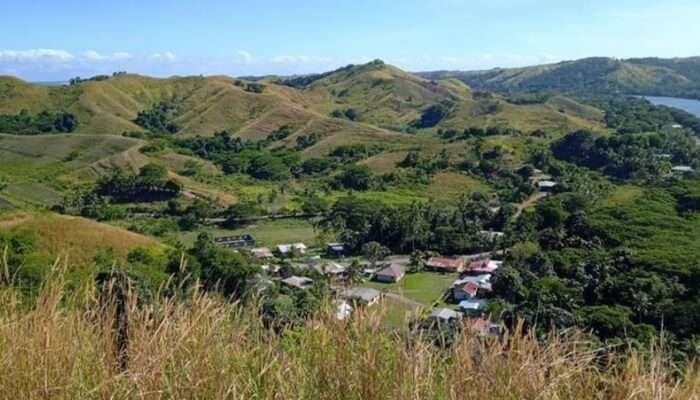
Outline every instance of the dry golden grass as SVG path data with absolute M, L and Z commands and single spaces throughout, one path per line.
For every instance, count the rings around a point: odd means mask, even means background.
M 150 248 L 163 246 L 155 240 L 142 235 L 109 225 L 78 217 L 72 217 L 54 214 L 35 214 L 19 213 L 2 216 L 0 220 L 0 229 L 22 229 L 34 232 L 37 239 L 36 249 L 42 254 L 48 257 L 54 257 L 60 255 L 68 256 L 72 263 L 79 265 L 83 265 L 92 261 L 99 250 L 112 249 L 117 257 L 125 257 L 129 251 L 137 247 Z
M 114 351 L 112 307 L 99 307 L 93 288 L 74 296 L 65 295 L 59 263 L 36 301 L 25 300 L 11 288 L 0 289 L 0 399 L 412 399 L 543 399 L 676 400 L 697 399 L 700 394 L 700 372 L 691 366 L 679 377 L 661 351 L 643 355 L 632 351 L 603 364 L 589 345 L 574 334 L 552 335 L 542 341 L 521 333 L 487 341 L 465 333 L 453 349 L 441 351 L 426 343 L 386 331 L 378 315 L 357 313 L 350 323 L 336 321 L 327 314 L 320 314 L 298 329 L 279 335 L 265 329 L 252 306 L 242 307 L 194 290 L 180 301 L 160 298 L 147 305 L 128 300 L 128 356 L 125 369 L 120 368 Z

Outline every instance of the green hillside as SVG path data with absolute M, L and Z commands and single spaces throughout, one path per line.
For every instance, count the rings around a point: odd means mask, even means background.
M 128 74 L 121 74 L 90 79 L 63 86 L 38 86 L 10 77 L 0 77 L 0 115 L 15 115 L 24 110 L 33 115 L 43 112 L 68 112 L 78 119 L 76 132 L 94 134 L 119 134 L 132 131 L 143 131 L 145 127 L 136 122 L 142 112 L 148 117 L 162 117 L 154 111 L 161 107 L 167 107 L 162 120 L 180 135 L 209 135 L 222 130 L 238 132 L 242 138 L 261 139 L 283 126 L 293 126 L 300 129 L 312 127 L 321 135 L 329 136 L 335 132 L 346 132 L 349 136 L 355 132 L 371 136 L 388 130 L 403 131 L 425 128 L 414 124 L 428 108 L 439 104 L 447 107 L 447 115 L 429 128 L 465 126 L 505 126 L 526 131 L 536 129 L 533 120 L 541 121 L 536 126 L 554 129 L 588 127 L 597 124 L 597 118 L 588 119 L 573 118 L 547 107 L 523 107 L 506 103 L 501 99 L 476 96 L 469 87 L 456 80 L 427 80 L 378 61 L 363 65 L 350 66 L 299 82 L 268 79 L 254 82 L 219 76 L 205 77 L 176 77 L 160 79 Z M 344 120 L 340 128 L 329 119 Z
M 430 79 L 439 79 L 456 78 L 475 88 L 505 92 L 519 92 L 558 91 L 564 93 L 581 95 L 598 94 L 635 94 L 700 98 L 700 58 L 666 59 L 651 58 L 622 60 L 607 58 L 590 58 L 553 64 L 519 68 L 503 69 L 499 68 L 486 71 L 441 71 L 418 74 Z

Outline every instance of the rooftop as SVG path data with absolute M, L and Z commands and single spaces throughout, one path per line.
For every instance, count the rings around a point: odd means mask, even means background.
M 392 263 L 379 271 L 375 274 L 386 276 L 399 277 L 405 274 L 405 268 L 401 265 L 394 263 Z
M 458 320 L 462 318 L 462 315 L 458 312 L 450 309 L 444 308 L 440 308 L 438 309 L 433 309 L 430 315 L 430 318 L 440 320 L 446 321 L 455 319 Z

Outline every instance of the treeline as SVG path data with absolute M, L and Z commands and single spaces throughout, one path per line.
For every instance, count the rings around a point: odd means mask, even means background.
M 505 229 L 509 219 L 516 211 L 508 205 L 494 209 L 486 196 L 477 193 L 469 197 L 464 197 L 456 204 L 439 206 L 432 203 L 417 203 L 406 206 L 388 205 L 379 201 L 367 200 L 352 196 L 341 198 L 333 205 L 325 218 L 319 223 L 322 228 L 336 230 L 338 237 L 351 251 L 360 252 L 364 245 L 373 242 L 378 243 L 399 254 L 406 254 L 418 250 L 439 252 L 443 254 L 461 254 L 492 249 L 494 244 L 493 240 L 481 232 L 487 230 L 499 231 Z
M 73 114 L 65 112 L 55 112 L 43 111 L 37 114 L 32 114 L 23 109 L 19 114 L 0 114 L 0 132 L 5 133 L 25 135 L 32 135 L 50 133 L 68 133 L 72 132 L 77 128 L 78 122 L 77 118 Z
M 662 106 L 656 106 L 644 98 L 630 97 L 602 97 L 589 100 L 591 104 L 605 111 L 605 122 L 607 126 L 622 134 L 650 132 L 655 132 L 674 124 L 679 124 L 692 130 L 695 134 L 700 134 L 700 119 L 691 114 L 681 110 Z
M 683 131 L 644 134 L 642 135 L 618 134 L 610 136 L 600 136 L 587 131 L 578 131 L 567 135 L 551 145 L 552 154 L 557 158 L 584 167 L 600 171 L 613 178 L 621 180 L 639 179 L 644 180 L 652 180 L 660 178 L 671 171 L 671 165 L 686 165 L 695 167 L 699 166 L 700 149 L 693 139 Z
M 97 183 L 96 193 L 103 196 L 109 196 L 114 202 L 123 203 L 165 200 L 177 197 L 181 191 L 181 185 L 174 181 L 167 178 L 167 171 L 164 167 L 154 164 L 148 164 L 141 168 L 138 174 L 128 174 L 120 171 L 114 174 L 99 179 Z

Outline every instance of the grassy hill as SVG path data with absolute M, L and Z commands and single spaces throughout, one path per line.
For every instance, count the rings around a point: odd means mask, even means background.
M 45 213 L 14 212 L 0 215 L 0 231 L 12 235 L 22 233 L 23 237 L 31 237 L 31 242 L 26 244 L 31 247 L 35 258 L 51 261 L 60 256 L 67 256 L 75 266 L 91 262 L 93 257 L 103 250 L 110 250 L 119 258 L 125 258 L 128 252 L 138 247 L 156 249 L 164 248 L 159 242 L 151 238 L 110 225 L 100 223 L 84 218 Z
M 357 115 L 345 119 L 340 131 L 352 134 L 356 131 L 377 133 L 387 129 L 404 130 L 420 117 L 427 107 L 440 103 L 449 104 L 450 113 L 438 127 L 473 126 L 506 126 L 526 130 L 533 129 L 532 120 L 542 120 L 538 127 L 562 128 L 587 126 L 598 121 L 572 118 L 548 107 L 524 107 L 508 104 L 493 108 L 492 103 L 501 101 L 476 98 L 468 86 L 457 80 L 428 80 L 380 62 L 374 62 L 364 65 L 350 66 L 299 82 L 270 79 L 252 82 L 222 76 L 202 77 L 175 77 L 162 79 L 126 74 L 61 86 L 45 86 L 33 85 L 11 77 L 0 77 L 0 114 L 15 114 L 25 109 L 31 113 L 44 111 L 73 113 L 79 121 L 77 132 L 95 134 L 120 134 L 144 129 L 133 122 L 139 113 L 148 110 L 165 101 L 174 108 L 169 121 L 177 126 L 181 135 L 209 135 L 224 129 L 239 133 L 245 139 L 263 138 L 284 125 L 302 128 L 312 125 L 324 135 L 339 129 L 328 121 L 334 112 L 344 112 L 351 108 Z
M 15 205 L 50 206 L 60 203 L 64 192 L 74 185 L 93 182 L 99 177 L 117 169 L 131 171 L 135 171 L 151 162 L 162 165 L 170 171 L 171 177 L 183 185 L 188 194 L 215 199 L 224 204 L 232 204 L 237 201 L 237 197 L 219 188 L 196 181 L 179 174 L 187 162 L 195 158 L 166 151 L 147 155 L 140 152 L 145 141 L 120 136 L 75 134 L 23 136 L 0 134 L 0 179 L 8 184 L 6 188 L 0 190 L 0 199 L 3 204 Z M 208 174 L 215 175 L 219 174 L 218 168 L 198 158 L 196 161 Z
M 475 88 L 505 92 L 530 92 L 547 90 L 573 94 L 615 94 L 620 93 L 700 98 L 700 58 L 666 59 L 651 58 L 622 60 L 607 58 L 590 58 L 553 64 L 519 68 L 503 69 L 499 68 L 486 71 L 441 71 L 418 74 L 430 79 L 444 79 L 451 78 L 458 79 Z

